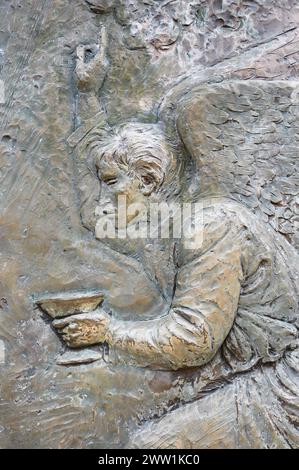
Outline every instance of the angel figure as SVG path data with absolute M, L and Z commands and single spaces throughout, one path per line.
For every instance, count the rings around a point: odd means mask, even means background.
M 54 325 L 70 347 L 81 347 L 105 342 L 125 357 L 129 364 L 165 371 L 196 371 L 192 399 L 184 398 L 184 385 L 181 391 L 181 400 L 163 416 L 144 422 L 132 436 L 128 446 L 142 448 L 290 448 L 298 446 L 298 358 L 298 254 L 295 248 L 299 185 L 297 173 L 298 151 L 298 108 L 295 83 L 255 81 L 245 82 L 228 82 L 194 86 L 184 91 L 171 110 L 171 118 L 161 111 L 155 123 L 129 122 L 110 127 L 102 121 L 75 133 L 83 161 L 87 161 L 91 172 L 82 184 L 82 219 L 85 226 L 92 227 L 94 214 L 86 208 L 94 202 L 114 204 L 119 195 L 148 204 L 162 200 L 201 201 L 203 209 L 202 244 L 196 249 L 186 249 L 182 240 L 169 240 L 173 272 L 172 289 L 167 312 L 157 310 L 155 318 L 125 320 L 110 314 L 102 307 L 94 314 L 83 314 L 55 321 Z M 125 244 L 128 254 L 146 248 L 135 241 L 113 241 L 116 250 Z M 162 251 L 144 258 L 145 262 L 164 264 Z

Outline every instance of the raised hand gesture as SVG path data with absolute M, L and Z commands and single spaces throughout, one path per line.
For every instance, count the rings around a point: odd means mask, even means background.
M 77 85 L 80 91 L 85 92 L 91 92 L 98 93 L 106 76 L 108 64 L 107 55 L 107 34 L 105 29 L 103 26 L 99 35 L 99 40 L 97 44 L 85 45 L 79 45 L 76 50 L 76 65 L 75 70 Z

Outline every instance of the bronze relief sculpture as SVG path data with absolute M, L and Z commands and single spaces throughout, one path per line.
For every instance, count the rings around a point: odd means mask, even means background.
M 4 77 L 11 90 L 0 109 L 3 131 L 0 137 L 0 181 L 2 233 L 0 259 L 0 371 L 4 371 L 1 390 L 4 410 L 0 432 L 4 447 L 118 448 L 189 449 L 298 448 L 299 364 L 298 339 L 299 250 L 298 103 L 297 55 L 299 8 L 290 0 L 287 7 L 276 1 L 225 2 L 210 0 L 61 0 L 48 9 L 44 0 L 39 8 L 29 0 L 24 16 L 15 8 L 10 25 L 25 23 L 11 44 L 0 30 L 0 74 L 2 70 L 2 49 L 13 64 Z M 14 89 L 14 76 L 21 73 L 20 63 L 25 70 L 18 88 Z M 24 47 L 24 56 L 20 62 L 15 52 Z
M 147 421 L 132 436 L 129 445 L 135 447 L 171 448 L 180 446 L 193 448 L 212 447 L 295 447 L 298 439 L 295 418 L 298 400 L 298 256 L 288 237 L 274 229 L 276 207 L 291 211 L 291 198 L 278 192 L 283 186 L 283 177 L 268 167 L 269 153 L 275 148 L 276 161 L 283 160 L 284 151 L 291 151 L 296 131 L 294 124 L 297 114 L 296 85 L 277 82 L 250 82 L 229 81 L 220 84 L 198 85 L 185 89 L 174 107 L 164 104 L 156 122 L 128 122 L 110 127 L 103 122 L 87 131 L 79 145 L 80 159 L 89 168 L 92 187 L 99 187 L 97 211 L 89 196 L 97 193 L 90 185 L 83 188 L 82 221 L 97 234 L 97 225 L 92 227 L 95 214 L 109 215 L 109 208 L 116 209 L 117 197 L 124 196 L 129 204 L 143 203 L 147 208 L 150 203 L 178 201 L 200 201 L 202 205 L 202 223 L 199 228 L 201 243 L 196 249 L 185 248 L 183 240 L 167 240 L 169 257 L 164 263 L 172 263 L 172 294 L 166 311 L 157 310 L 151 319 L 122 320 L 100 307 L 94 312 L 57 319 L 52 323 L 69 347 L 78 348 L 104 343 L 124 357 L 124 362 L 135 366 L 168 371 L 196 368 L 199 382 L 197 396 L 156 420 Z M 84 110 L 89 109 L 85 103 L 96 102 L 107 64 L 104 51 L 106 38 L 102 47 L 98 46 L 94 57 L 85 64 L 82 51 L 91 50 L 93 46 L 79 47 L 76 74 Z M 114 239 L 105 241 L 130 257 L 138 250 L 150 253 L 142 259 L 159 281 L 153 256 L 164 262 L 159 252 L 165 251 L 165 244 L 154 243 L 147 237 L 145 241 Z M 253 165 L 260 166 L 260 178 L 268 179 L 262 200 L 250 193 L 249 186 L 260 183 L 249 179 Z M 126 224 L 136 223 L 139 212 L 126 215 Z M 290 136 L 281 135 L 281 127 L 290 122 Z M 241 167 L 239 179 L 231 170 L 234 165 Z M 235 195 L 237 185 L 241 194 L 238 201 Z M 100 111 L 96 119 L 104 118 Z

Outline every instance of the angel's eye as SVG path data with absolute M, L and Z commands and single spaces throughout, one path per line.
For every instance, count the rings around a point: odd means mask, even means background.
M 149 185 L 153 183 L 153 181 L 152 177 L 151 177 L 147 175 L 143 175 L 142 178 L 143 183 L 147 185 Z
M 105 184 L 110 185 L 108 186 L 113 185 L 117 183 L 117 179 L 115 178 L 111 178 L 103 180 Z

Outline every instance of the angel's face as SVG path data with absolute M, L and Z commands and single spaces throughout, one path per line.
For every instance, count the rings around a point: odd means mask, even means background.
M 97 211 L 99 215 L 116 215 L 119 220 L 119 214 L 126 224 L 139 221 L 144 215 L 144 211 L 148 211 L 150 203 L 159 198 L 159 192 L 165 181 L 165 176 L 172 161 L 173 156 L 163 131 L 158 124 L 128 123 L 117 128 L 95 149 L 94 162 L 101 185 L 100 204 Z
M 125 213 L 121 215 L 125 217 L 126 222 L 129 223 L 136 217 L 136 211 L 132 211 L 132 207 L 143 206 L 147 206 L 147 198 L 146 196 L 140 180 L 134 173 L 129 173 L 123 168 L 115 162 L 110 162 L 109 163 L 102 161 L 98 167 L 98 176 L 101 183 L 100 204 L 97 211 L 99 215 L 105 215 L 114 214 L 116 217 L 116 222 L 118 219 L 119 211 L 124 209 Z

